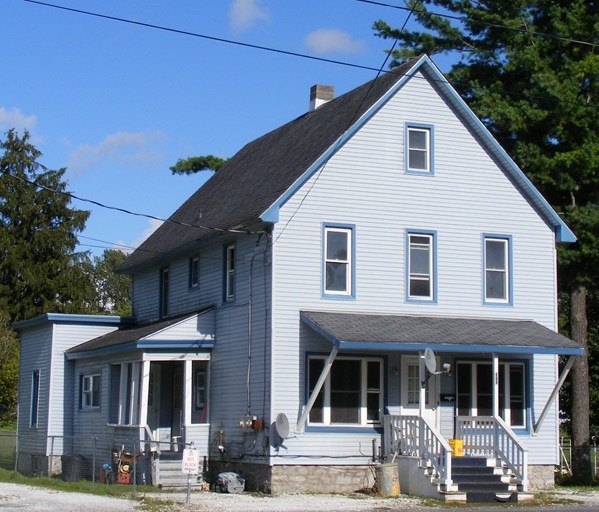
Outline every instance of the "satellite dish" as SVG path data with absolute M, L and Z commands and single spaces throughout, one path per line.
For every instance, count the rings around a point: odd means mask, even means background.
M 435 374 L 437 368 L 436 361 L 436 357 L 432 349 L 428 348 L 426 348 L 424 352 L 424 360 L 426 368 L 431 374 Z
M 275 428 L 278 434 L 282 439 L 286 439 L 289 434 L 289 422 L 287 416 L 283 413 L 279 413 L 276 417 L 275 424 Z

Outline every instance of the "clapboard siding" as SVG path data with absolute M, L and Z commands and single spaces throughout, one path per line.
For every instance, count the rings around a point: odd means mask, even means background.
M 297 403 L 303 403 L 304 378 L 303 353 L 312 350 L 330 351 L 330 345 L 300 328 L 299 311 L 312 309 L 333 311 L 423 314 L 532 319 L 550 328 L 555 328 L 555 266 L 554 233 L 433 89 L 426 80 L 417 78 L 410 81 L 378 112 L 316 173 L 282 207 L 274 235 L 277 242 L 273 249 L 274 272 L 273 333 L 273 413 L 284 411 L 295 421 L 298 417 Z M 322 298 L 322 223 L 348 224 L 355 227 L 355 257 L 356 281 L 355 300 L 334 300 Z M 411 229 L 435 231 L 437 247 L 437 301 L 430 304 L 406 302 L 406 233 Z M 483 234 L 501 234 L 512 236 L 513 272 L 513 306 L 483 305 Z M 408 121 L 434 125 L 434 176 L 407 175 L 404 171 L 404 131 Z M 330 436 L 316 436 L 309 433 L 310 445 L 315 451 L 326 450 L 329 455 L 342 455 L 347 447 Z M 535 373 L 534 390 L 543 379 L 553 382 L 554 375 L 544 367 Z M 554 437 L 553 430 L 545 428 L 536 443 Z M 295 445 L 306 441 L 288 442 L 289 454 L 295 453 Z M 390 387 L 389 403 L 399 400 Z

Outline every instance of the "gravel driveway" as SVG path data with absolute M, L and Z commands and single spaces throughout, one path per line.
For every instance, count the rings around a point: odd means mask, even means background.
M 267 496 L 258 496 L 247 493 L 235 494 L 222 494 L 210 492 L 193 492 L 188 506 L 186 493 L 159 493 L 147 495 L 153 500 L 160 498 L 166 500 L 164 510 L 173 511 L 224 512 L 281 512 L 356 512 L 419 509 L 439 510 L 439 507 L 423 507 L 420 500 L 405 496 L 384 499 L 362 495 L 326 495 L 314 494 Z M 87 512 L 125 512 L 135 510 L 143 510 L 143 499 L 134 500 L 56 491 L 10 483 L 0 483 L 0 511 Z M 556 495 L 564 499 L 575 500 L 593 510 L 599 510 L 599 492 L 557 491 Z M 547 510 L 556 508 L 550 505 Z

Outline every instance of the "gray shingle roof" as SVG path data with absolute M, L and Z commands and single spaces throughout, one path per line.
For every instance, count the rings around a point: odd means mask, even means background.
M 371 107 L 402 77 L 417 63 L 416 59 L 359 87 L 247 144 L 227 164 L 192 195 L 170 218 L 175 221 L 221 229 L 228 229 L 251 225 L 259 221 L 260 215 L 266 210 L 360 117 Z M 122 264 L 121 271 L 128 272 L 144 264 L 160 262 L 170 253 L 184 250 L 198 240 L 219 234 L 212 230 L 182 226 L 171 223 L 165 223 Z
M 303 321 L 341 349 L 356 350 L 423 350 L 426 346 L 439 350 L 466 352 L 494 352 L 545 353 L 582 355 L 582 348 L 575 342 L 535 322 L 528 320 L 507 320 L 375 314 L 359 314 L 301 311 L 301 317 Z
M 210 305 L 192 313 L 188 313 L 145 324 L 133 324 L 124 328 L 116 330 L 78 345 L 67 350 L 65 354 L 75 354 L 108 349 L 128 345 L 150 335 L 158 332 L 182 321 L 188 318 L 199 314 L 212 308 Z

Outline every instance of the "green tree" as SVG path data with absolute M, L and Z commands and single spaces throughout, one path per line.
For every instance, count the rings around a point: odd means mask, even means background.
M 213 155 L 206 155 L 204 156 L 199 156 L 189 157 L 185 159 L 179 159 L 175 165 L 170 167 L 172 174 L 192 174 L 204 171 L 212 171 L 217 172 L 221 167 L 227 163 L 228 159 L 224 159 Z
M 19 347 L 17 335 L 10 327 L 5 317 L 0 314 L 0 427 L 13 425 L 16 423 L 18 394 L 17 391 L 19 364 Z
M 5 312 L 10 322 L 27 319 L 49 311 L 62 312 L 80 311 L 84 308 L 89 287 L 77 264 L 80 257 L 75 251 L 78 233 L 84 228 L 89 212 L 71 208 L 64 178 L 65 169 L 49 170 L 39 163 L 41 153 L 29 142 L 30 136 L 26 131 L 21 138 L 15 130 L 9 130 L 0 145 L 0 311 Z
M 101 256 L 94 258 L 93 268 L 91 271 L 91 276 L 96 296 L 95 304 L 97 312 L 128 316 L 132 314 L 131 297 L 132 284 L 129 276 L 117 273 L 117 270 L 128 255 L 122 251 L 113 249 L 106 249 Z
M 560 286 L 571 297 L 570 334 L 584 345 L 587 341 L 587 316 L 585 310 L 588 291 L 594 296 L 599 280 L 599 175 L 599 113 L 597 105 L 599 94 L 599 55 L 596 50 L 599 21 L 599 4 L 585 0 L 490 0 L 483 2 L 472 0 L 407 0 L 421 28 L 410 31 L 395 30 L 382 20 L 375 22 L 374 28 L 378 36 L 399 41 L 398 49 L 393 52 L 393 66 L 419 54 L 451 54 L 457 59 L 447 77 L 498 140 L 578 236 L 578 243 L 559 246 Z M 572 401 L 571 419 L 573 444 L 576 450 L 573 469 L 578 480 L 587 481 L 591 478 L 589 450 L 588 361 L 586 356 L 578 359 L 573 369 L 572 391 L 576 399 Z M 591 319 L 588 332 L 595 333 L 595 319 Z M 599 409 L 599 403 L 593 403 L 592 408 Z M 591 345 L 599 340 L 588 339 Z

